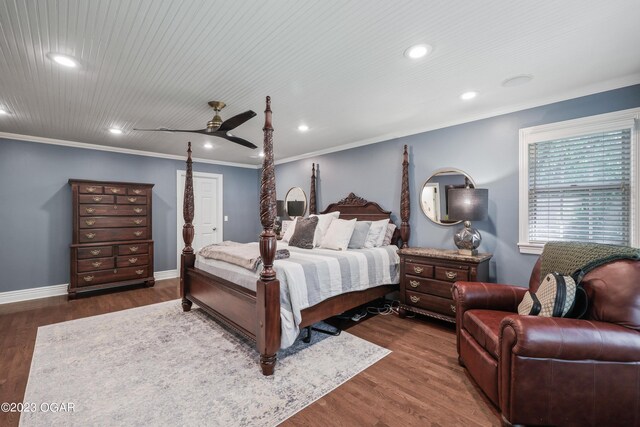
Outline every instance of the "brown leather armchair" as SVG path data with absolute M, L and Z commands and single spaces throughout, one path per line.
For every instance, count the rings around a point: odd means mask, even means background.
M 585 276 L 582 283 L 589 297 L 590 304 L 586 319 L 550 318 L 517 315 L 517 307 L 526 292 L 525 288 L 508 285 L 472 282 L 458 282 L 454 285 L 453 294 L 456 305 L 456 326 L 459 361 L 493 403 L 500 408 L 504 425 L 603 426 L 640 426 L 640 262 L 623 260 L 610 263 L 593 270 Z M 529 288 L 534 292 L 540 284 L 540 259 L 531 273 Z

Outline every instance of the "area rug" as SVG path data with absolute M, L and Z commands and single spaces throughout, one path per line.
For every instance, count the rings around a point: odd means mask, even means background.
M 259 369 L 257 352 L 254 346 L 221 326 L 199 309 L 183 314 L 179 300 L 46 326 L 39 328 L 24 402 L 36 411 L 22 413 L 21 426 L 45 426 L 142 425 L 275 426 L 390 353 L 390 351 L 345 332 L 336 337 L 315 333 L 309 345 L 299 339 L 292 347 L 280 352 L 274 376 L 264 377 Z

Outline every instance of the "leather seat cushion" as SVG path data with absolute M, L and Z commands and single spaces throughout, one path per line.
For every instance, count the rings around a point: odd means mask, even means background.
M 499 349 L 499 342 L 500 324 L 503 318 L 514 313 L 504 311 L 488 310 L 473 309 L 465 311 L 463 321 L 463 328 L 475 339 L 477 343 L 496 359 L 498 359 Z

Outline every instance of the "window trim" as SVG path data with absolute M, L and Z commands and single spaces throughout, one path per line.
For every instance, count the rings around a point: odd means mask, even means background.
M 529 174 L 528 153 L 529 144 L 587 134 L 630 128 L 631 132 L 631 241 L 631 246 L 638 247 L 640 242 L 640 175 L 638 168 L 638 161 L 640 142 L 640 108 L 619 111 L 537 126 L 519 129 L 519 240 L 517 245 L 521 254 L 541 254 L 544 244 L 529 242 L 528 203 Z

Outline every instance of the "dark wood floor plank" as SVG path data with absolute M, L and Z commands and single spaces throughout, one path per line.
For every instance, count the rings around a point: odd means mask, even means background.
M 349 332 L 368 341 L 389 349 L 392 353 L 284 422 L 282 426 L 368 426 L 383 427 L 406 426 L 500 426 L 499 417 L 494 408 L 457 363 L 455 332 L 451 325 L 425 319 L 401 319 L 394 315 L 369 317 L 358 323 L 349 322 L 343 325 Z M 129 290 L 105 292 L 69 301 L 64 296 L 0 305 L 0 402 L 22 402 L 25 390 L 38 327 L 51 324 L 172 300 L 178 298 L 178 279 L 157 281 L 154 288 L 134 288 Z M 20 414 L 0 414 L 0 426 L 17 426 Z

